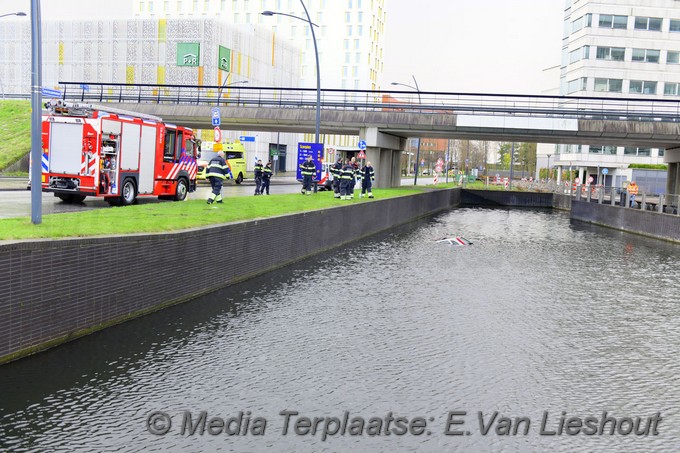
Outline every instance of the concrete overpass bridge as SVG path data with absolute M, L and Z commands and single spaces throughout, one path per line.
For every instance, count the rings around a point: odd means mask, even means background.
M 320 132 L 326 134 L 357 135 L 367 142 L 367 158 L 372 161 L 382 187 L 399 185 L 400 156 L 407 137 L 445 138 L 566 144 L 611 145 L 662 148 L 666 150 L 664 159 L 669 165 L 667 193 L 680 193 L 680 102 L 675 100 L 627 98 L 540 96 L 399 91 L 377 91 L 321 89 L 320 114 Z M 212 108 L 219 105 L 221 112 L 221 128 L 225 130 L 271 131 L 309 133 L 314 131 L 316 115 L 316 89 L 237 86 L 213 86 L 98 84 L 75 82 L 61 82 L 64 100 L 104 105 L 156 115 L 169 122 L 205 129 L 212 129 Z

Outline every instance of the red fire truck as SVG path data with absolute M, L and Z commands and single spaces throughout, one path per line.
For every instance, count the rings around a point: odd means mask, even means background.
M 116 205 L 129 205 L 135 202 L 137 196 L 156 196 L 163 199 L 185 200 L 187 193 L 195 190 L 199 145 L 191 129 L 166 123 L 157 117 L 109 108 L 101 110 L 90 105 L 67 103 L 60 100 L 50 100 L 45 105 L 48 113 L 42 116 L 42 191 L 53 193 L 66 203 L 81 202 L 88 196 L 102 196 L 108 203 Z

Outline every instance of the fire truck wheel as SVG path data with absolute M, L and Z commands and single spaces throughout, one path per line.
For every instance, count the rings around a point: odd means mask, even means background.
M 177 185 L 176 192 L 174 199 L 176 201 L 183 201 L 186 199 L 188 191 L 188 183 L 186 179 L 181 177 L 178 181 Z
M 237 184 L 241 184 L 243 180 L 243 174 L 241 173 L 240 172 L 238 176 L 235 180 L 236 185 Z
M 121 206 L 127 206 L 133 204 L 136 198 L 137 192 L 136 194 L 136 189 L 134 181 L 130 179 L 126 179 L 123 184 L 121 193 L 120 202 Z
M 65 203 L 69 204 L 74 203 L 80 203 L 84 201 L 86 197 L 86 196 L 71 194 L 58 194 L 57 197 Z

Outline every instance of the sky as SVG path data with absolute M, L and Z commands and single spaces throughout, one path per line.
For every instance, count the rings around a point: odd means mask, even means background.
M 564 17 L 564 0 L 421 0 L 417 2 L 410 0 L 388 0 L 384 74 L 387 83 L 396 82 L 412 85 L 414 75 L 421 91 L 537 94 L 546 89 L 542 71 L 548 67 L 559 65 L 561 58 L 562 25 Z M 560 82 L 555 80 L 554 87 Z
M 414 85 L 414 76 L 421 91 L 429 91 L 540 94 L 546 89 L 557 87 L 558 79 L 552 87 L 546 86 L 543 69 L 560 64 L 562 26 L 565 0 L 387 0 L 387 21 L 385 33 L 384 66 L 384 89 L 394 89 L 389 82 L 396 82 Z M 99 0 L 41 0 L 42 18 L 85 18 L 94 14 L 111 18 L 124 18 L 132 14 L 132 0 L 103 1 Z M 30 0 L 0 0 L 0 14 L 21 10 L 30 13 Z M 315 0 L 306 0 L 312 15 Z

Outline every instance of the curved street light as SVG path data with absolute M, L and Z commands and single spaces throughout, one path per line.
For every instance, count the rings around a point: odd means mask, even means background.
M 219 106 L 219 104 L 224 88 L 234 85 L 239 84 L 247 84 L 250 82 L 247 80 L 243 80 L 231 82 L 227 83 L 228 79 L 228 74 L 224 82 L 220 87 L 218 91 L 218 98 L 217 102 Z
M 10 16 L 18 16 L 22 17 L 27 15 L 26 14 L 25 12 L 16 12 L 12 13 L 8 13 L 0 15 L 0 18 Z
M 407 87 L 416 90 L 417 94 L 418 94 L 419 104 L 423 104 L 422 103 L 420 92 L 415 75 L 411 75 L 414 81 L 415 86 L 410 85 L 396 82 L 391 82 L 391 85 L 397 85 Z M 417 185 L 418 169 L 419 169 L 420 161 L 419 157 L 421 141 L 420 137 L 418 137 L 416 157 L 416 164 L 414 180 L 414 186 Z
M 306 14 L 307 19 L 293 15 L 284 13 L 269 11 L 264 11 L 260 14 L 267 16 L 281 15 L 301 20 L 309 24 L 313 40 L 316 62 L 317 86 L 316 109 L 315 134 L 315 143 L 319 143 L 320 129 L 320 72 L 318 50 L 314 29 L 314 27 L 318 27 L 318 25 L 312 22 L 307 9 L 303 1 L 299 0 Z

